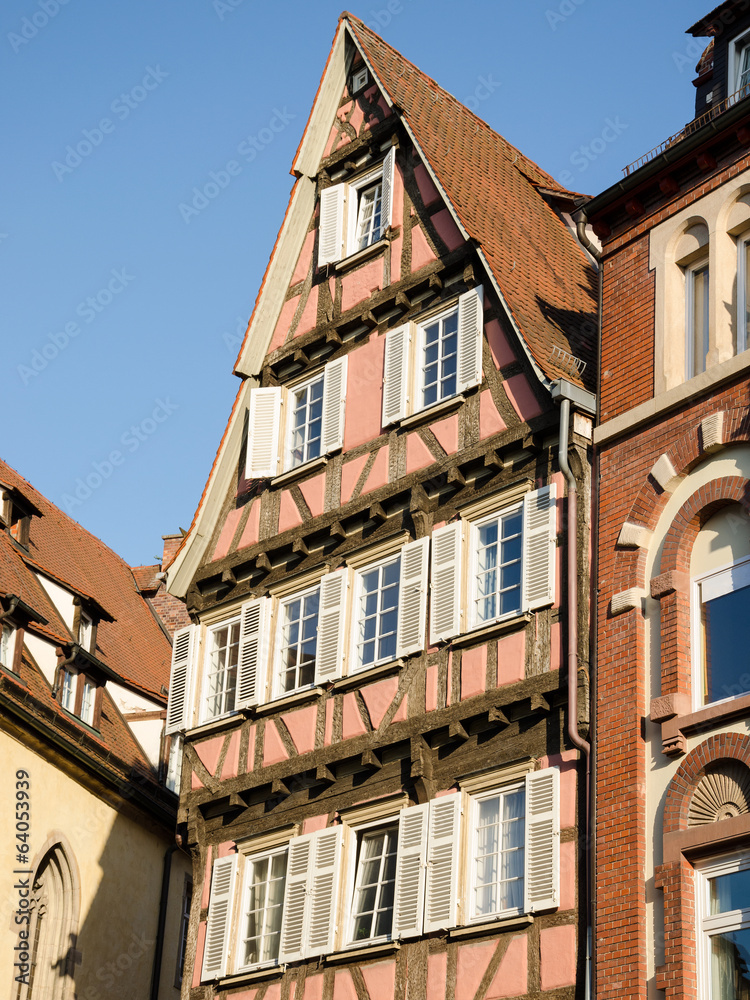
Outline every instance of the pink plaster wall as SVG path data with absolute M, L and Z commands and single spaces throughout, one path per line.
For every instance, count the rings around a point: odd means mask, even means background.
M 241 507 L 230 511 L 223 526 L 213 554 L 213 559 L 217 560 L 222 558 L 228 553 L 232 539 L 237 528 L 243 509 Z
M 293 317 L 301 296 L 297 295 L 288 300 L 283 304 L 269 348 L 269 353 L 273 351 L 284 344 L 288 335 Z
M 521 419 L 527 421 L 540 414 L 542 410 L 524 374 L 520 373 L 505 380 L 503 384 L 505 390 L 512 405 Z
M 539 762 L 540 768 L 555 767 L 560 768 L 560 823 L 562 829 L 574 827 L 576 822 L 577 756 L 577 750 L 568 750 L 558 754 L 541 757 Z
M 326 703 L 325 708 L 325 719 L 324 742 L 325 745 L 330 745 L 332 741 L 333 713 L 334 705 L 334 698 L 329 698 Z
M 461 234 L 448 209 L 446 208 L 432 216 L 432 221 L 438 234 L 446 244 L 449 251 L 453 250 L 460 246 L 464 241 Z
M 350 971 L 347 969 L 336 971 L 334 985 L 333 1000 L 358 1000 L 357 993 L 355 989 Z
M 493 359 L 495 365 L 498 369 L 515 361 L 516 357 L 504 332 L 498 319 L 492 319 L 485 324 L 485 330 Z
M 316 974 L 318 975 L 307 976 L 304 985 L 304 1000 L 321 1000 L 323 987 L 323 974 Z
M 560 844 L 560 911 L 574 909 L 576 904 L 576 843 L 571 841 Z
M 387 445 L 379 449 L 372 467 L 366 479 L 362 490 L 362 494 L 372 491 L 381 487 L 388 483 L 388 470 L 389 448 Z
M 458 414 L 452 414 L 452 415 L 437 423 L 429 425 L 437 440 L 449 455 L 456 452 L 458 448 Z
M 206 929 L 207 925 L 205 921 L 199 923 L 197 939 L 195 949 L 194 965 L 192 987 L 200 987 L 203 955 L 205 943 Z
M 358 136 L 364 119 L 364 114 L 361 107 L 358 103 L 354 109 L 349 123 L 355 130 Z M 351 141 L 348 136 L 345 136 L 343 141 L 339 143 L 339 148 Z M 344 112 L 348 113 L 350 105 L 345 105 L 341 110 Z
M 498 686 L 523 680 L 525 676 L 525 644 L 526 634 L 524 629 L 498 639 L 497 674 L 497 682 Z
M 279 523 L 279 533 L 295 527 L 303 522 L 298 509 L 290 491 L 285 490 L 281 492 Z
M 281 984 L 277 981 L 276 983 L 270 984 L 265 994 L 264 1000 L 280 1000 L 281 992 Z
M 345 504 L 350 500 L 356 484 L 369 456 L 365 454 L 344 463 L 342 468 L 341 485 L 341 505 Z
M 414 168 L 414 174 L 423 202 L 426 207 L 432 204 L 440 198 L 439 193 L 430 176 L 424 164 L 420 163 Z
M 437 259 L 435 254 L 430 246 L 422 229 L 420 226 L 414 226 L 411 231 L 412 245 L 412 254 L 411 261 L 412 271 L 415 272 Z
M 263 766 L 267 766 L 288 759 L 288 755 L 279 735 L 278 731 L 274 722 L 270 719 L 266 721 L 263 754 Z
M 314 749 L 317 709 L 315 704 L 281 716 L 299 753 L 306 753 Z
M 438 670 L 437 663 L 426 667 L 426 703 L 425 705 L 426 711 L 432 711 L 437 708 L 438 686 Z
M 218 845 L 217 852 L 217 858 L 224 858 L 229 857 L 235 853 L 236 843 L 232 841 L 227 841 Z
M 518 997 L 527 993 L 528 967 L 528 945 L 526 936 L 515 936 L 510 942 L 485 996 L 485 1000 L 505 1000 L 512 997 Z
M 347 403 L 345 415 L 344 452 L 376 438 L 381 434 L 382 401 L 382 388 L 385 338 L 372 335 L 368 342 L 349 354 L 347 374 Z
M 543 991 L 574 985 L 576 969 L 576 936 L 575 927 L 570 925 L 542 929 L 540 935 L 541 979 L 541 987 Z
M 351 692 L 344 695 L 343 702 L 343 728 L 342 733 L 344 740 L 367 733 L 357 705 L 354 693 Z
M 408 695 L 404 694 L 398 708 L 394 714 L 392 720 L 392 724 L 406 720 L 408 716 Z
M 395 962 L 380 962 L 369 965 L 362 966 L 361 971 L 371 1000 L 385 1000 L 395 995 Z
M 497 941 L 493 941 L 482 943 L 461 945 L 458 949 L 455 998 L 459 1000 L 474 1000 L 478 987 L 497 946 Z
M 311 230 L 307 235 L 304 242 L 290 283 L 292 286 L 303 280 L 308 274 L 310 267 L 316 233 L 315 230 Z
M 302 833 L 305 834 L 314 832 L 326 828 L 328 819 L 327 813 L 317 816 L 308 818 L 303 821 L 303 826 Z
M 193 790 L 205 787 L 204 786 L 203 783 L 198 777 L 194 770 L 191 775 L 191 787 Z
M 325 474 L 321 474 L 308 480 L 299 482 L 299 488 L 310 510 L 313 517 L 315 517 L 322 513 L 324 509 L 325 487 Z
M 219 736 L 195 745 L 195 749 L 198 756 L 210 774 L 213 776 L 224 741 L 224 736 Z
M 258 988 L 231 994 L 232 1000 L 253 1000 L 258 992 Z M 290 1000 L 293 997 L 290 991 Z
M 562 663 L 562 631 L 560 623 L 555 623 L 551 625 L 550 648 L 550 668 L 554 670 L 560 668 Z
M 485 643 L 479 646 L 464 650 L 461 659 L 461 700 L 484 693 L 486 680 L 487 647 Z
M 447 957 L 447 952 L 445 952 L 429 955 L 428 960 L 426 991 L 426 996 L 432 1000 L 440 1000 L 445 997 L 446 991 Z
M 342 312 L 346 312 L 350 308 L 368 298 L 376 291 L 382 287 L 383 279 L 383 265 L 381 259 L 376 259 L 358 268 L 354 271 L 344 276 L 342 280 Z
M 238 773 L 239 762 L 240 734 L 239 729 L 231 734 L 229 745 L 222 770 L 221 779 L 226 779 L 236 777 Z
M 507 429 L 507 426 L 496 407 L 489 390 L 484 390 L 480 396 L 480 439 L 484 439 Z
M 259 530 L 260 500 L 256 498 L 250 501 L 251 507 L 246 524 L 239 541 L 238 548 L 239 549 L 258 543 L 259 538 Z
M 312 285 L 297 326 L 294 332 L 294 338 L 299 337 L 313 329 L 316 326 L 317 318 L 318 294 L 319 290 L 317 285 Z
M 407 474 L 430 465 L 436 461 L 429 450 L 417 433 L 412 433 L 407 436 L 406 449 L 406 460 Z
M 371 722 L 375 730 L 379 727 L 386 712 L 395 697 L 398 687 L 398 678 L 390 677 L 361 689 L 361 693 L 367 707 Z

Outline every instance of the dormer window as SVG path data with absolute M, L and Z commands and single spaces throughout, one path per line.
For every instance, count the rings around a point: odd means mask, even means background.
M 72 714 L 75 712 L 75 706 L 77 682 L 78 677 L 77 673 L 66 668 L 62 669 L 62 679 L 60 691 L 60 703 L 64 709 Z
M 78 641 L 80 646 L 88 652 L 93 652 L 93 646 L 94 630 L 93 621 L 91 617 L 81 610 L 79 619 L 78 634 Z
M 729 64 L 728 71 L 728 82 L 727 87 L 728 95 L 738 93 L 738 99 L 750 92 L 750 31 L 747 31 L 730 42 L 728 49 Z
M 2 628 L 2 633 L 0 637 L 0 664 L 7 670 L 13 671 L 14 667 L 16 638 L 16 630 L 11 624 L 3 623 Z
M 2 503 L 2 521 L 10 536 L 21 546 L 28 548 L 30 523 L 33 515 L 41 516 L 41 512 L 32 502 L 28 500 L 14 487 L 0 484 Z
M 78 718 L 84 723 L 92 728 L 98 728 L 100 715 L 100 689 L 101 685 L 91 676 L 67 666 L 63 666 L 60 671 L 58 686 L 58 696 L 60 705 L 65 711 Z

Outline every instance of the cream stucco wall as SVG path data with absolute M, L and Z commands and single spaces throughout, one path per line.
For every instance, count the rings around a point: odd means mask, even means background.
M 0 731 L 0 758 L 4 763 L 2 782 L 6 836 L 0 842 L 0 869 L 4 886 L 0 896 L 0 994 L 14 998 L 13 949 L 18 940 L 12 920 L 18 904 L 18 892 L 14 888 L 14 869 L 19 867 L 15 859 L 14 822 L 15 776 L 18 769 L 29 771 L 31 784 L 30 857 L 38 862 L 43 851 L 52 843 L 62 839 L 78 884 L 78 950 L 81 956 L 74 973 L 76 995 L 83 1000 L 130 1000 L 149 997 L 165 848 L 169 846 L 169 834 L 153 825 L 150 830 L 82 786 L 79 782 L 6 733 Z M 168 923 L 160 1000 L 177 1000 L 178 992 L 173 986 L 177 925 Z M 188 859 L 177 853 L 172 876 L 173 895 L 181 894 Z M 172 917 L 180 900 L 171 899 Z

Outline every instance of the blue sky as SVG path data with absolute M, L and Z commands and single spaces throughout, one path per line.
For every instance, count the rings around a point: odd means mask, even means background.
M 0 152 L 3 198 L 0 214 L 0 302 L 5 364 L 3 457 L 48 497 L 133 564 L 152 562 L 161 550 L 161 535 L 189 527 L 239 384 L 231 369 L 283 215 L 292 181 L 289 171 L 334 34 L 342 1 L 254 0 L 65 0 L 6 0 L 0 11 L 0 79 L 6 140 Z M 700 50 L 684 30 L 714 5 L 694 0 L 633 0 L 626 4 L 603 0 L 374 0 L 349 7 L 387 40 L 539 164 L 572 189 L 595 195 L 619 179 L 622 167 L 677 130 L 693 116 L 693 70 Z M 198 211 L 185 210 L 214 173 L 225 186 Z M 224 171 L 231 159 L 241 167 L 233 177 Z

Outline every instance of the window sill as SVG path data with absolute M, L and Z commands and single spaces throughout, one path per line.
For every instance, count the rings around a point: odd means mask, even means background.
M 344 691 L 358 686 L 362 683 L 366 683 L 372 681 L 399 671 L 404 663 L 404 659 L 398 659 L 364 670 L 359 671 L 342 678 L 336 680 L 331 684 L 334 691 Z
M 221 978 L 218 982 L 221 989 L 237 986 L 247 983 L 279 975 L 283 972 L 284 967 L 278 964 L 274 964 Z M 215 982 L 218 980 L 209 980 Z
M 229 714 L 209 721 L 187 730 L 186 735 L 190 738 L 198 737 L 227 729 L 237 724 L 242 718 L 241 714 L 237 712 L 233 712 Z
M 330 954 L 324 957 L 327 964 L 336 964 L 354 960 L 359 960 L 372 958 L 399 950 L 401 946 L 399 941 L 393 940 L 361 947 L 353 947 Z
M 324 693 L 324 688 L 316 686 L 291 693 L 254 707 L 248 711 L 257 716 L 266 715 L 278 711 L 315 699 Z
M 341 271 L 358 266 L 361 263 L 380 254 L 389 245 L 389 240 L 382 236 L 381 239 L 365 248 L 347 256 L 339 261 L 333 263 L 332 266 L 335 271 Z
M 506 632 L 513 631 L 527 624 L 532 618 L 532 613 L 526 612 L 519 615 L 479 628 L 456 637 L 449 642 L 455 647 L 460 648 L 484 639 L 488 639 Z
M 534 922 L 534 917 L 531 913 L 518 915 L 451 929 L 448 933 L 449 939 L 460 939 L 498 931 L 503 932 L 530 927 Z
M 679 714 L 681 699 L 673 695 L 651 700 L 651 716 L 653 721 L 661 724 L 662 752 L 670 756 L 685 754 L 687 747 L 686 735 L 727 722 L 737 717 L 750 715 L 750 694 L 745 694 L 729 700 L 719 702 L 685 714 Z
M 275 477 L 271 481 L 271 486 L 281 486 L 295 481 L 302 478 L 310 473 L 326 466 L 328 462 L 328 455 L 324 455 L 309 461 L 286 471 Z
M 422 425 L 460 408 L 465 403 L 465 397 L 462 393 L 414 413 L 404 418 L 399 422 L 399 426 L 403 428 L 410 428 Z

